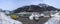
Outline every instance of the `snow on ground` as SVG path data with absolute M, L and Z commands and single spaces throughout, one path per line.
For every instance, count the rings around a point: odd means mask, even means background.
M 31 19 L 32 21 L 34 16 L 36 20 L 39 20 L 40 15 L 38 14 L 33 14 L 33 12 L 31 16 L 29 16 L 30 21 Z
M 59 12 L 53 15 L 50 16 L 54 16 L 50 19 L 45 23 L 43 24 L 60 24 L 60 17 Z
M 12 19 L 5 15 L 5 13 L 1 12 L 0 13 L 0 24 L 21 24 L 23 23 Z

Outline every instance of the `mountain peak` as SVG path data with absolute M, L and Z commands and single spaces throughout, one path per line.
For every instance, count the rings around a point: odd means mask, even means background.
M 24 6 L 19 8 L 15 10 L 14 9 L 14 13 L 25 12 L 40 12 L 47 11 L 51 11 L 54 10 L 52 11 L 59 10 L 55 8 L 55 7 L 47 5 L 48 4 L 40 4 L 38 5 L 34 5 Z M 41 6 L 43 7 L 40 7 Z

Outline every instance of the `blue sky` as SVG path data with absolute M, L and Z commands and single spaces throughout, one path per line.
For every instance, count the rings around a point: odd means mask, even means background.
M 44 0 L 43 2 L 46 4 L 53 6 L 60 9 L 60 0 Z
M 36 5 L 43 2 L 43 0 L 0 0 L 0 8 L 2 8 L 4 10 L 10 10 L 11 11 L 17 9 L 19 7 L 27 5 L 35 4 Z
M 60 0 L 0 0 L 0 8 L 2 8 L 4 10 L 10 10 L 11 11 L 17 9 L 19 7 L 27 5 L 35 4 L 36 5 L 40 3 L 44 3 L 55 7 L 60 9 L 60 2 L 59 4 Z

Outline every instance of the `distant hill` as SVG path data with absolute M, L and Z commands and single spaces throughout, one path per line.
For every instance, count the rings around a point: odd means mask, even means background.
M 20 7 L 12 12 L 15 12 L 13 13 L 25 12 L 38 12 L 49 11 L 54 10 L 52 11 L 59 10 L 55 8 L 55 7 L 44 4 L 40 4 L 38 5 L 34 5 L 24 6 Z

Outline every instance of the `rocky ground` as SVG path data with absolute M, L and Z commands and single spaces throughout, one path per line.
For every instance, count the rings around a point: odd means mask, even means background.
M 28 17 L 19 17 L 18 20 L 22 22 L 24 23 L 22 24 L 42 24 L 46 22 L 47 20 L 48 22 L 49 17 L 40 18 L 39 21 L 31 20 L 28 19 Z

